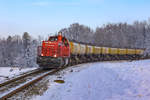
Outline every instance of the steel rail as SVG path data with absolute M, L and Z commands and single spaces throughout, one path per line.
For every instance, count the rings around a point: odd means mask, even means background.
M 1 96 L 0 95 L 0 100 L 7 100 L 5 99 L 9 98 L 20 91 L 29 86 L 35 83 L 45 77 L 49 75 L 53 74 L 61 69 L 54 69 L 52 70 L 47 72 L 38 77 L 35 78 L 29 81 L 28 81 L 21 85 L 8 92 Z M 60 68 L 63 69 L 65 68 Z
M 7 85 L 13 82 L 28 76 L 41 71 L 40 69 L 36 69 L 34 70 L 33 70 L 27 73 L 14 78 L 7 81 L 5 81 L 1 83 L 0 84 L 0 88 L 3 86 Z

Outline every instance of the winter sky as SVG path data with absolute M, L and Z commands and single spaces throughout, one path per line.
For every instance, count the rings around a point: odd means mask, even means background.
M 79 22 L 80 24 L 84 24 L 94 29 L 98 26 L 100 26 L 109 22 L 126 22 L 131 23 L 136 20 L 147 20 L 150 16 L 150 0 L 0 0 L 0 36 L 5 36 L 17 34 L 21 34 L 26 31 L 30 33 L 31 35 L 35 36 L 40 35 L 47 36 L 47 34 L 58 32 L 61 29 L 67 27 L 71 24 L 75 22 Z

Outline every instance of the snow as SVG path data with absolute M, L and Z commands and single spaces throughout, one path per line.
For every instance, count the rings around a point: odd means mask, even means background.
M 6 80 L 14 77 L 18 75 L 22 74 L 31 70 L 37 69 L 35 68 L 37 67 L 27 68 L 22 68 L 22 69 L 18 67 L 0 67 L 0 83 Z
M 116 62 L 103 62 L 87 64 L 83 64 L 71 67 L 61 72 L 57 75 L 52 75 L 54 76 L 49 77 L 50 82 L 49 83 L 49 88 L 44 94 L 40 96 L 36 96 L 33 100 L 149 100 L 150 98 L 150 60 L 143 60 L 139 61 L 134 61 L 130 62 L 126 61 Z M 53 81 L 57 79 L 61 79 L 65 81 L 65 83 L 64 84 L 56 83 Z M 76 67 L 79 66 L 81 67 Z M 62 78 L 59 77 L 61 76 Z
M 142 61 L 125 62 L 127 61 L 120 62 L 104 62 L 88 64 L 84 64 L 80 65 L 82 67 L 76 67 L 68 69 L 68 71 L 63 77 L 63 78 L 65 82 L 64 84 L 60 84 L 52 82 L 51 80 L 50 85 L 48 90 L 42 96 L 38 96 L 37 95 L 36 100 L 42 100 L 40 99 L 47 100 L 51 99 L 54 100 L 148 100 L 150 97 L 150 60 L 144 60 Z M 73 72 L 68 72 L 73 68 Z M 52 79 L 57 79 L 56 77 Z

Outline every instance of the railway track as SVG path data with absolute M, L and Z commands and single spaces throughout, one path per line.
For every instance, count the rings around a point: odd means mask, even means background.
M 0 89 L 3 85 L 4 86 L 11 83 L 20 79 L 28 76 L 32 74 L 37 73 L 41 71 L 40 69 L 36 69 L 31 71 L 30 71 L 24 74 L 22 74 L 18 76 L 8 80 L 0 83 Z
M 0 90 L 0 100 L 7 100 L 7 98 L 9 98 L 20 91 L 33 84 L 45 77 L 49 75 L 53 74 L 58 71 L 62 69 L 65 69 L 63 68 L 59 69 L 53 69 L 49 71 L 39 71 L 37 74 L 36 72 L 33 74 L 28 75 L 23 78 L 17 80 L 9 83 L 8 84 L 8 81 L 6 85 L 2 84 L 4 85 L 1 85 Z

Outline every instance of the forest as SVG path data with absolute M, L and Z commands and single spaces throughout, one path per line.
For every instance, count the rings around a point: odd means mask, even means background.
M 78 23 L 74 23 L 69 26 L 69 27 L 58 30 L 58 32 L 61 31 L 63 35 L 71 41 L 75 41 L 77 42 L 89 44 L 99 46 L 111 47 L 124 48 L 142 48 L 146 49 L 144 55 L 150 55 L 150 19 L 149 19 L 145 21 L 136 21 L 131 24 L 125 23 L 110 23 L 100 26 L 99 26 L 95 29 L 93 29 L 85 25 L 82 25 Z M 0 37 L 0 66 L 4 66 L 3 67 L 7 66 L 16 67 L 14 66 L 21 67 L 33 67 L 38 66 L 36 63 L 37 50 L 37 46 L 41 45 L 42 40 L 46 40 L 47 39 L 42 39 L 40 35 L 39 38 L 35 39 L 27 32 L 24 32 L 22 36 L 18 35 L 10 36 L 6 37 L 8 38 Z

